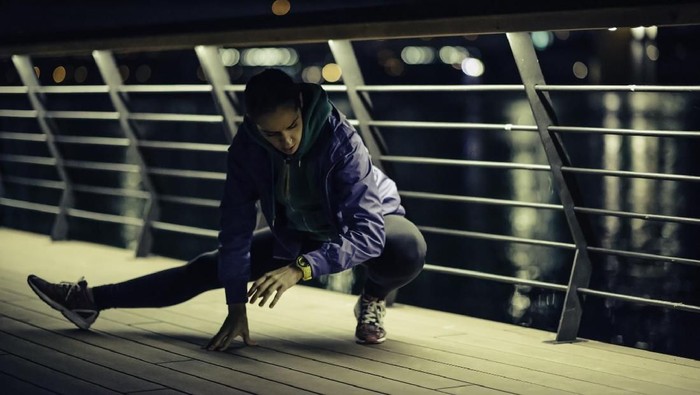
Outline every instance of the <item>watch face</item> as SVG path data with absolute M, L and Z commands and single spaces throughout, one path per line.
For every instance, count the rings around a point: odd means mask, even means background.
M 301 267 L 308 267 L 309 265 L 309 263 L 301 256 L 297 258 L 297 265 Z

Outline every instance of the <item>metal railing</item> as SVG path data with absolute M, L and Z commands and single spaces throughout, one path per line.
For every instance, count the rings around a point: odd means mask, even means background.
M 700 131 L 671 131 L 600 128 L 557 125 L 552 116 L 552 103 L 547 93 L 556 91 L 595 92 L 625 91 L 634 92 L 699 92 L 700 87 L 670 86 L 562 86 L 546 85 L 528 34 L 516 33 L 508 35 L 524 85 L 418 85 L 404 86 L 366 85 L 349 41 L 330 42 L 332 53 L 345 72 L 345 85 L 325 86 L 327 91 L 346 93 L 356 118 L 349 121 L 357 126 L 378 164 L 386 163 L 427 167 L 438 166 L 545 172 L 553 175 L 561 203 L 523 201 L 483 197 L 400 190 L 400 194 L 406 201 L 421 200 L 552 211 L 566 216 L 574 243 L 520 237 L 461 229 L 450 229 L 418 224 L 422 232 L 441 236 L 533 245 L 575 252 L 570 284 L 560 284 L 430 264 L 424 267 L 428 271 L 567 293 L 557 336 L 557 341 L 574 341 L 577 335 L 582 313 L 581 295 L 588 295 L 699 313 L 700 307 L 681 303 L 601 291 L 588 288 L 592 266 L 590 254 L 611 255 L 699 266 L 700 260 L 593 246 L 594 239 L 587 229 L 585 215 L 609 216 L 694 225 L 700 224 L 700 219 L 678 216 L 616 210 L 582 206 L 573 173 L 602 177 L 641 178 L 674 182 L 699 182 L 699 176 L 574 167 L 565 156 L 566 150 L 556 135 L 568 133 L 685 138 L 700 138 Z M 220 183 L 226 178 L 223 172 L 149 166 L 143 153 L 135 163 L 115 163 L 62 159 L 56 144 L 83 144 L 124 147 L 132 149 L 181 150 L 210 154 L 225 152 L 242 118 L 235 94 L 243 91 L 244 86 L 231 84 L 219 59 L 217 47 L 196 47 L 198 58 L 211 84 L 191 85 L 125 85 L 118 83 L 94 86 L 46 87 L 36 86 L 0 87 L 0 95 L 35 95 L 38 101 L 34 109 L 0 109 L 0 117 L 120 121 L 125 138 L 52 134 L 49 121 L 43 135 L 22 131 L 1 131 L 0 140 L 15 140 L 51 144 L 53 157 L 7 154 L 0 156 L 0 161 L 43 166 L 109 172 L 137 173 L 146 186 L 143 190 L 106 187 L 73 183 L 64 173 L 59 180 L 40 179 L 3 174 L 2 183 L 34 186 L 40 188 L 145 199 L 155 203 L 164 202 L 215 209 L 219 201 L 208 198 L 176 195 L 160 191 L 150 179 L 159 177 L 214 181 Z M 370 93 L 400 93 L 405 92 L 515 92 L 525 95 L 531 106 L 536 125 L 485 123 L 388 120 L 373 119 L 369 111 Z M 390 128 L 539 133 L 547 154 L 548 164 L 537 164 L 392 155 L 374 139 L 383 130 Z M 0 204 L 8 208 L 56 214 L 58 224 L 62 212 L 67 216 L 214 238 L 218 230 L 175 223 L 148 211 L 140 218 L 89 211 L 73 207 L 72 199 L 64 198 L 56 206 L 1 197 Z M 117 95 L 140 93 L 210 93 L 220 115 L 128 112 L 128 100 L 119 105 Z M 139 139 L 138 124 L 143 122 L 195 122 L 220 124 L 225 131 L 220 144 Z M 40 95 L 46 93 L 66 95 L 81 93 L 111 94 L 116 111 L 47 111 L 41 107 Z M 143 241 L 137 249 L 139 256 L 149 253 L 151 242 Z M 116 78 L 113 66 L 107 73 Z M 31 69 L 30 63 L 25 61 L 22 67 Z

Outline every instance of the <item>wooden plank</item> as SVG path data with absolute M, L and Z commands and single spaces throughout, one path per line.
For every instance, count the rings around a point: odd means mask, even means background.
M 64 394 L 117 394 L 117 392 L 108 389 L 80 379 L 72 375 L 62 373 L 38 364 L 13 355 L 0 356 L 0 372 L 5 373 L 29 383 L 34 383 L 52 391 Z
M 400 305 L 389 310 L 387 321 L 390 341 L 379 347 L 361 347 L 353 344 L 354 319 L 351 311 L 357 297 L 301 286 L 289 290 L 274 311 L 249 306 L 249 318 L 253 336 L 264 343 L 254 354 L 249 347 L 233 351 L 248 369 L 252 363 L 285 371 L 291 377 L 308 373 L 289 370 L 275 364 L 290 362 L 289 356 L 279 359 L 281 353 L 309 361 L 308 357 L 339 366 L 348 355 L 351 361 L 368 360 L 431 376 L 474 384 L 489 383 L 488 387 L 518 393 L 536 392 L 523 389 L 528 383 L 504 376 L 503 366 L 543 372 L 569 380 L 573 379 L 647 393 L 664 390 L 669 393 L 697 388 L 700 365 L 698 361 L 596 342 L 556 345 L 542 343 L 553 338 L 553 333 L 441 312 Z M 36 298 L 26 285 L 26 271 L 36 270 L 60 276 L 77 277 L 84 272 L 91 280 L 91 285 L 104 281 L 117 281 L 181 263 L 170 260 L 157 261 L 153 266 L 150 258 L 135 265 L 134 259 L 122 250 L 82 243 L 64 242 L 51 244 L 46 237 L 27 234 L 26 242 L 12 244 L 0 260 L 0 275 L 4 280 L 2 286 L 9 294 L 0 293 L 0 298 L 16 295 Z M 200 296 L 187 303 L 166 310 L 171 328 L 159 328 L 151 310 L 111 310 L 103 312 L 95 327 L 107 322 L 110 335 L 135 339 L 130 343 L 157 344 L 164 350 L 175 351 L 164 340 L 164 335 L 178 336 L 189 343 L 175 341 L 180 354 L 191 358 L 199 351 L 195 345 L 203 345 L 218 329 L 226 313 L 222 291 L 214 291 Z M 221 367 L 240 370 L 230 364 L 231 354 L 205 353 L 202 359 Z M 148 335 L 140 328 L 121 327 L 111 319 L 135 324 L 152 322 L 143 328 L 157 331 Z M 307 352 L 308 347 L 324 350 L 340 360 L 325 360 Z M 469 369 L 464 360 L 483 360 L 492 364 Z M 475 385 L 439 387 L 445 392 L 466 390 Z M 519 377 L 524 372 L 507 368 L 504 375 Z M 225 358 L 220 361 L 208 361 L 210 354 Z M 7 260 L 7 256 L 24 263 L 21 267 Z M 57 326 L 50 329 L 58 333 L 61 329 Z M 357 363 L 351 362 L 350 367 L 357 369 Z M 673 387 L 677 380 L 682 388 Z M 467 370 L 471 375 L 459 374 Z
M 166 363 L 162 365 L 171 369 L 210 380 L 211 381 L 237 388 L 254 393 L 287 394 L 311 394 L 315 393 L 298 388 L 289 386 L 259 377 L 240 373 L 235 370 L 224 367 L 206 363 L 206 362 L 190 360 L 190 361 Z
M 0 287 L 0 300 L 3 301 L 13 301 L 27 299 L 31 297 L 29 295 L 15 292 L 9 290 L 4 287 Z
M 423 349 L 431 346 L 431 342 L 425 339 L 418 342 L 411 338 L 411 342 L 403 342 L 389 341 L 378 348 L 343 346 L 342 342 L 334 346 L 338 352 L 343 352 L 352 354 L 363 353 L 365 357 L 388 363 L 403 365 L 409 364 L 415 369 L 428 369 L 432 374 L 441 375 L 449 373 L 453 376 L 460 375 L 464 381 L 479 383 L 488 387 L 493 387 L 515 391 L 522 391 L 524 386 L 530 386 L 533 391 L 545 392 L 553 389 L 557 391 L 590 392 L 603 391 L 612 392 L 616 390 L 597 383 L 587 382 L 550 373 L 539 366 L 518 361 L 525 366 L 518 366 L 511 363 L 497 362 L 482 358 L 478 358 L 468 355 L 456 357 L 447 352 L 438 358 L 432 357 L 426 358 Z M 279 325 L 284 326 L 284 331 L 300 337 L 297 341 L 311 341 L 315 338 L 326 336 L 327 339 L 336 339 L 344 337 L 342 332 L 335 332 L 327 327 L 322 330 L 314 330 L 319 327 L 313 323 L 301 322 L 297 322 L 288 324 L 277 321 L 268 321 L 267 325 Z M 491 372 L 498 372 L 498 376 L 504 376 L 513 380 L 510 384 L 483 375 Z
M 558 393 L 564 390 L 548 388 L 539 384 L 525 382 L 508 378 L 500 377 L 504 374 L 498 369 L 496 375 L 488 374 L 474 370 L 461 367 L 446 366 L 443 371 L 450 371 L 465 381 L 477 382 L 486 386 L 490 386 L 520 393 Z M 200 319 L 170 311 L 153 309 L 143 313 L 151 316 L 156 315 L 159 319 L 173 323 L 179 327 L 194 327 L 203 332 L 212 332 L 213 328 L 218 327 L 212 321 L 207 325 L 206 320 Z M 272 338 L 262 343 L 281 352 L 301 355 L 302 352 L 291 347 L 284 348 L 277 341 L 273 344 L 268 343 L 279 339 Z M 372 347 L 359 346 L 350 341 L 333 341 L 328 347 L 336 350 L 344 345 L 354 347 L 358 350 L 371 350 Z M 296 338 L 295 341 L 306 342 L 310 344 L 318 344 L 318 336 L 314 335 Z M 282 332 L 288 339 L 294 331 L 287 327 L 276 331 L 278 336 Z M 200 304 L 196 307 L 200 314 L 206 311 L 206 316 L 210 317 L 216 313 L 200 309 L 205 307 Z M 268 338 L 264 334 L 258 333 L 258 340 Z M 236 353 L 247 353 L 249 349 L 236 350 Z M 300 362 L 290 361 L 286 365 L 294 364 L 298 365 Z M 416 365 L 420 370 L 421 361 L 417 361 Z M 315 333 L 323 333 L 318 326 Z M 269 328 L 265 328 L 265 334 L 270 334 Z M 404 354 L 398 357 L 408 359 Z M 204 338 L 199 342 L 205 342 Z M 277 356 L 272 358 L 281 358 Z
M 399 306 L 388 310 L 392 321 L 397 323 L 397 329 L 404 328 L 408 325 L 421 329 L 429 325 L 447 330 L 457 330 L 463 333 L 442 334 L 437 336 L 447 336 L 456 334 L 473 335 L 482 338 L 498 338 L 501 342 L 521 344 L 543 349 L 557 349 L 559 344 L 544 343 L 554 339 L 554 334 L 552 333 L 515 325 L 511 325 L 469 317 L 457 316 L 448 313 L 409 306 Z M 700 360 L 695 360 L 628 347 L 589 340 L 572 344 L 573 346 L 592 347 L 597 349 L 628 354 L 637 357 L 628 359 L 629 362 L 637 362 L 645 365 L 658 366 L 653 361 L 662 362 L 675 365 L 682 365 L 693 368 L 700 368 Z M 590 357 L 596 357 L 601 360 L 606 360 L 610 357 L 605 353 L 591 352 L 585 354 Z M 425 318 L 419 321 L 414 320 L 416 313 Z M 572 351 L 568 350 L 563 352 L 569 355 Z M 668 371 L 665 367 L 660 371 Z M 645 361 L 650 358 L 652 361 Z
M 161 336 L 162 340 L 154 339 L 154 333 L 135 327 L 125 325 L 105 319 L 99 318 L 94 327 L 99 329 L 98 333 L 109 333 L 116 338 L 122 339 L 123 343 L 130 344 L 140 347 L 161 350 L 182 360 L 194 358 L 202 359 L 212 362 L 229 365 L 231 361 L 230 357 L 226 358 L 207 358 L 211 356 L 224 356 L 217 353 L 203 352 L 199 346 L 193 347 L 189 344 L 185 347 L 178 347 L 171 339 Z M 351 391 L 358 394 L 369 393 L 345 384 L 334 382 L 326 379 L 299 373 L 282 367 L 259 363 L 249 364 L 245 367 L 241 367 L 241 363 L 237 362 L 235 368 L 244 372 L 252 377 L 257 376 L 272 378 L 293 387 L 300 386 L 309 390 L 321 390 L 325 393 L 345 393 Z M 37 308 L 46 310 L 44 303 L 37 299 L 36 301 L 22 301 L 21 307 L 32 309 Z M 27 312 L 23 317 L 17 315 L 22 312 L 15 313 L 15 317 L 25 319 L 37 324 L 37 319 Z M 63 331 L 62 334 L 75 334 L 81 336 L 88 332 L 80 331 Z M 59 325 L 64 327 L 72 325 L 61 319 L 56 319 Z M 122 342 L 115 342 L 115 346 L 121 348 Z
M 601 361 L 597 359 L 571 358 L 579 350 L 571 350 L 567 353 L 549 352 L 547 357 L 542 356 L 552 349 L 533 349 L 510 343 L 506 345 L 500 344 L 498 339 L 480 337 L 464 336 L 440 337 L 445 340 L 441 343 L 423 339 L 421 343 L 422 347 L 436 348 L 448 352 L 452 352 L 489 361 L 552 373 L 578 380 L 582 380 L 615 388 L 653 394 L 678 388 L 689 390 L 700 387 L 700 382 L 683 377 L 660 373 L 655 370 L 633 368 L 610 361 Z M 305 330 L 311 334 L 319 323 L 286 319 L 274 318 L 274 324 L 283 326 L 288 330 Z M 454 338 L 465 339 L 469 347 L 455 347 Z M 421 356 L 421 349 L 406 350 L 406 356 Z M 406 344 L 415 343 L 414 337 L 400 338 Z M 324 321 L 330 325 L 336 321 L 328 318 Z M 492 347 L 484 347 L 485 343 L 496 344 Z M 696 371 L 694 377 L 700 377 L 700 372 Z M 576 348 L 576 344 L 564 346 Z M 325 327 L 324 334 L 331 328 Z M 551 345 L 551 347 L 558 347 L 562 345 Z M 514 353 L 514 348 L 521 349 Z M 462 352 L 456 350 L 467 350 Z
M 446 327 L 446 323 L 432 317 L 448 315 L 451 319 L 453 325 L 463 321 L 467 323 L 464 327 L 467 333 L 461 336 L 474 341 L 468 345 L 478 347 L 487 346 L 489 352 L 496 350 L 507 353 L 513 352 L 519 358 L 524 356 L 528 359 L 542 355 L 555 355 L 561 358 L 569 358 L 572 352 L 591 361 L 589 366 L 608 368 L 612 354 L 591 352 L 578 346 L 588 344 L 600 344 L 611 352 L 626 348 L 594 342 L 555 345 L 543 343 L 532 338 L 545 340 L 549 335 L 545 332 L 503 324 L 498 324 L 508 330 L 484 330 L 487 324 L 473 329 L 470 323 L 484 321 L 406 306 L 397 309 L 389 309 L 387 324 L 394 324 L 395 330 L 388 329 L 391 337 L 397 333 L 408 338 L 415 338 L 415 333 L 421 333 L 424 339 Z M 627 364 L 655 372 L 661 377 L 668 377 L 668 381 L 673 381 L 675 376 L 690 378 L 700 377 L 700 369 L 661 361 L 650 361 L 644 358 L 614 358 L 610 371 L 625 369 Z M 339 321 L 347 322 L 346 326 L 351 324 L 346 314 L 337 313 L 344 310 L 335 308 L 323 314 L 323 321 L 329 326 L 339 327 Z M 425 320 L 416 320 L 417 314 L 428 314 L 432 318 Z M 291 315 L 282 309 L 283 317 L 295 317 L 294 310 Z M 348 297 L 346 307 L 350 307 L 353 297 Z M 252 321 L 256 313 L 253 308 L 249 315 Z M 577 358 L 571 363 L 577 363 L 581 358 Z M 514 349 L 522 350 L 528 348 L 524 353 Z M 276 322 L 281 321 L 276 314 Z M 686 358 L 686 362 L 695 362 Z M 312 295 L 304 295 L 306 299 Z M 648 377 L 645 373 L 640 377 Z M 656 354 L 643 351 L 643 353 Z M 518 331 L 513 332 L 510 328 Z M 431 325 L 425 323 L 436 323 Z
M 443 392 L 455 395 L 500 395 L 507 394 L 509 393 L 485 387 L 477 386 L 462 386 L 460 387 L 456 387 L 441 389 Z
M 593 341 L 578 343 L 583 348 L 590 348 L 595 350 L 591 354 L 598 355 L 602 358 L 607 358 L 611 352 L 617 354 L 618 359 L 625 355 L 634 358 L 625 358 L 624 361 L 638 361 L 645 364 L 655 364 L 654 361 L 663 362 L 674 365 L 681 371 L 687 371 L 686 367 L 691 367 L 696 373 L 700 366 L 700 360 L 696 360 L 658 353 L 648 351 L 630 347 L 620 346 L 611 347 L 610 344 Z
M 69 338 L 16 321 L 8 319 L 0 319 L 0 330 L 13 335 L 54 350 L 90 362 L 92 366 L 99 366 L 108 371 L 111 376 L 122 375 L 124 380 L 129 379 L 145 388 L 124 388 L 123 381 L 117 389 L 109 385 L 108 388 L 129 392 L 163 388 L 165 386 L 190 393 L 199 391 L 213 394 L 244 393 L 233 388 L 224 386 L 196 377 L 181 374 L 161 366 L 148 363 L 107 350 L 88 345 L 79 341 Z M 54 364 L 48 365 L 55 369 Z M 13 350 L 8 350 L 14 354 Z M 87 376 L 82 378 L 87 380 Z
M 700 387 L 700 369 L 696 369 L 696 374 L 692 378 L 674 374 L 674 368 L 678 369 L 678 366 L 670 367 L 665 371 L 659 371 L 658 367 L 653 369 L 631 366 L 618 362 L 613 354 L 609 359 L 603 361 L 596 359 L 588 359 L 578 354 L 579 344 L 561 344 L 553 346 L 562 348 L 563 353 L 546 353 L 540 350 L 528 354 L 528 349 L 522 346 L 518 355 L 524 360 L 529 355 L 540 364 L 549 364 L 554 371 L 565 371 L 569 374 L 588 375 L 590 380 L 600 380 L 599 382 L 609 382 L 613 384 L 623 385 L 627 388 L 644 393 L 657 393 L 661 391 L 679 391 L 683 390 L 692 391 Z M 479 341 L 467 336 L 451 336 L 442 339 L 445 343 L 454 344 L 455 342 L 478 347 Z M 482 351 L 492 355 L 499 352 L 492 348 Z M 573 361 L 571 355 L 578 355 Z M 511 348 L 511 354 L 515 351 Z M 563 352 L 569 351 L 568 355 Z M 591 372 L 596 372 L 595 376 Z M 614 373 L 606 375 L 604 373 Z
M 282 350 L 265 347 L 242 347 L 233 349 L 221 355 L 231 354 L 271 364 L 288 367 L 296 371 L 311 375 L 332 379 L 349 386 L 376 392 L 391 393 L 436 394 L 436 391 L 397 381 L 380 376 L 369 370 L 359 371 L 321 361 L 305 353 L 298 355 Z M 202 333 L 194 333 L 186 331 L 188 323 L 182 322 L 177 324 L 165 323 L 140 325 L 141 327 L 201 346 L 207 342 L 209 336 Z
M 487 360 L 475 358 L 465 355 L 454 356 L 446 353 L 439 358 L 431 358 L 430 362 L 437 363 L 447 360 L 451 366 L 433 367 L 431 374 L 442 375 L 448 372 L 464 381 L 509 391 L 530 391 L 534 393 L 570 391 L 606 391 L 610 393 L 625 391 L 594 383 L 560 376 L 544 371 L 536 371 L 529 366 L 523 368 L 506 364 L 501 364 Z M 308 344 L 319 344 L 318 339 L 324 337 L 326 351 L 332 350 L 337 354 L 340 350 L 352 354 L 367 358 L 366 352 L 372 352 L 373 347 L 359 347 L 341 335 L 333 336 L 329 324 L 337 322 L 324 315 L 326 326 L 310 317 L 304 320 L 280 318 L 272 314 L 259 314 L 256 325 L 261 326 L 261 321 L 267 323 L 262 330 L 267 334 L 274 330 L 274 325 L 283 326 L 282 332 L 291 340 Z M 373 363 L 382 364 L 393 363 L 403 365 L 411 362 L 424 372 L 426 360 L 411 360 L 411 354 L 383 355 L 381 362 L 372 361 Z M 413 337 L 412 342 L 421 345 L 412 349 L 416 356 L 426 344 L 426 339 L 417 340 Z M 216 308 L 215 306 L 199 305 L 195 309 L 200 314 Z M 177 310 L 184 318 L 177 320 L 184 322 L 187 318 L 187 309 L 183 306 L 179 306 Z M 490 372 L 498 372 L 499 378 L 485 376 Z M 387 344 L 383 344 L 378 348 L 386 350 Z M 288 346 L 284 351 L 294 353 Z M 503 380 L 503 375 L 511 381 Z M 274 348 L 280 347 L 276 342 Z M 191 321 L 195 318 L 189 315 Z M 374 354 L 375 359 L 380 354 Z M 343 348 L 344 344 L 350 347 Z M 323 343 L 318 347 L 324 347 Z M 153 312 L 148 314 L 158 314 Z M 331 343 L 326 342 L 330 339 Z
M 145 324 L 143 328 L 133 328 L 141 331 L 138 335 L 134 333 L 124 334 L 130 337 L 137 336 L 143 336 L 143 340 L 138 340 L 152 345 L 195 358 L 199 360 L 269 379 L 294 387 L 316 392 L 327 393 L 340 393 L 369 394 L 377 393 L 336 381 L 331 377 L 324 377 L 299 371 L 295 365 L 287 365 L 277 360 L 265 361 L 257 355 L 254 359 L 235 354 L 235 350 L 224 352 L 206 352 L 202 354 L 201 346 L 207 341 L 208 337 L 204 337 L 199 333 L 166 323 L 158 324 Z M 192 337 L 198 339 L 192 342 Z M 187 338 L 186 342 L 180 338 Z M 264 349 L 259 349 L 264 353 Z
M 161 389 L 159 390 L 148 391 L 142 392 L 135 392 L 129 393 L 127 394 L 148 395 L 179 395 L 186 394 L 186 393 L 179 391 L 178 391 L 171 389 Z
M 0 348 L 24 359 L 50 368 L 68 375 L 76 375 L 83 380 L 119 392 L 125 391 L 130 392 L 157 389 L 163 387 L 124 373 L 114 371 L 103 366 L 69 355 L 62 353 L 48 347 L 25 340 L 14 336 L 12 330 L 8 331 L 5 329 L 13 329 L 14 325 L 9 318 L 0 318 L 0 331 L 4 332 L 0 338 Z
M 27 382 L 6 374 L 0 372 L 0 388 L 2 388 L 4 394 L 21 394 L 44 395 L 51 395 L 56 393 Z
M 37 298 L 36 300 L 25 300 L 11 304 L 0 302 L 0 308 L 5 316 L 32 326 L 42 329 L 97 347 L 151 363 L 158 363 L 180 361 L 190 358 L 184 357 L 158 349 L 131 342 L 127 342 L 103 332 L 76 330 L 68 330 L 72 324 L 62 317 L 56 317 L 52 314 L 52 310 L 42 301 Z M 42 310 L 53 315 L 43 315 Z

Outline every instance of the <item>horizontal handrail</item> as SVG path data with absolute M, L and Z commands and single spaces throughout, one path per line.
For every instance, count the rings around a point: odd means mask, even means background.
M 54 158 L 48 157 L 22 155 L 0 154 L 0 161 L 12 162 L 17 163 L 23 163 L 39 165 L 48 166 L 56 166 L 56 161 Z
M 230 84 L 228 85 L 224 85 L 223 88 L 224 91 L 233 92 L 244 92 L 245 90 L 245 85 L 243 84 Z
M 34 110 L 24 110 L 4 109 L 0 109 L 0 117 L 17 118 L 35 118 L 38 116 L 38 112 Z
M 61 181 L 40 179 L 24 177 L 12 176 L 3 176 L 2 181 L 6 183 L 12 183 L 22 185 L 49 188 L 56 189 L 64 189 L 66 186 L 65 182 Z
M 620 217 L 626 217 L 647 220 L 682 223 L 697 225 L 700 225 L 700 219 L 696 218 L 665 215 L 637 213 L 633 212 L 622 211 L 602 209 L 583 207 L 574 207 L 574 211 L 587 214 L 602 215 L 606 215 Z
M 198 198 L 181 196 L 169 195 L 164 195 L 162 194 L 157 196 L 160 201 L 175 203 L 180 204 L 184 204 L 200 206 L 207 207 L 218 208 L 220 204 L 220 200 Z
M 47 111 L 46 114 L 47 117 L 59 119 L 83 119 L 106 120 L 119 120 L 119 112 L 97 111 Z
M 206 151 L 215 152 L 226 152 L 228 149 L 228 145 L 222 144 L 207 144 L 201 143 L 179 142 L 144 140 L 140 140 L 138 143 L 139 147 L 160 149 L 181 150 Z
M 69 167 L 82 169 L 93 170 L 110 171 L 123 172 L 138 173 L 140 169 L 138 165 L 132 165 L 119 163 L 105 162 L 86 161 L 80 160 L 65 160 L 63 163 L 65 167 Z
M 671 174 L 627 171 L 600 169 L 563 166 L 560 169 L 565 172 L 596 175 L 611 176 L 626 178 L 640 178 L 671 181 L 685 181 L 700 182 L 700 176 L 682 175 Z
M 700 266 L 700 260 L 678 257 L 667 256 L 647 253 L 643 253 L 613 249 L 608 248 L 594 247 L 589 246 L 586 250 L 593 252 L 611 255 L 613 255 L 650 260 L 666 261 L 674 263 L 679 263 Z
M 89 137 L 66 135 L 58 135 L 53 138 L 57 142 L 67 144 L 93 145 L 114 146 L 123 146 L 125 147 L 130 145 L 130 140 L 125 138 L 105 137 Z
M 214 123 L 219 123 L 223 121 L 223 116 L 219 115 L 184 114 L 166 113 L 130 113 L 128 117 L 132 120 L 140 121 L 171 122 L 191 122 Z
M 386 162 L 417 164 L 440 165 L 467 167 L 483 167 L 490 168 L 513 169 L 525 170 L 548 171 L 550 170 L 550 166 L 546 165 L 530 164 L 506 162 L 486 161 L 462 160 L 436 158 L 420 157 L 398 156 L 388 156 L 382 155 L 379 159 Z
M 108 214 L 72 208 L 67 209 L 67 215 L 74 217 L 99 221 L 103 222 L 107 222 L 121 224 L 137 226 L 143 226 L 144 222 L 142 219 L 137 218 L 118 215 Z
M 457 91 L 468 92 L 487 92 L 494 91 L 501 92 L 505 91 L 520 92 L 525 92 L 524 85 L 514 84 L 493 84 L 487 85 L 482 85 L 360 85 L 355 88 L 359 91 L 368 92 L 453 92 Z
M 101 187 L 89 185 L 79 184 L 73 184 L 72 189 L 77 192 L 78 192 L 107 195 L 123 197 L 139 198 L 144 199 L 149 199 L 151 196 L 149 192 L 140 190 L 129 189 L 119 188 Z
M 512 131 L 526 131 L 537 132 L 538 130 L 536 125 L 524 125 L 502 124 L 481 123 L 459 122 L 443 122 L 421 121 L 406 121 L 384 120 L 374 120 L 367 123 L 371 126 L 382 127 L 409 128 L 420 128 L 443 129 L 480 129 L 489 130 Z
M 644 85 L 636 85 L 632 84 L 630 85 L 536 85 L 535 89 L 539 91 L 567 91 L 606 92 L 618 91 L 639 92 L 700 92 L 700 86 L 666 86 Z
M 425 264 L 423 269 L 427 271 L 436 272 L 473 278 L 489 280 L 517 285 L 531 286 L 540 288 L 566 292 L 568 286 L 561 284 L 557 284 L 507 276 L 498 275 L 476 271 L 428 264 Z
M 540 209 L 563 210 L 563 206 L 558 204 L 527 202 L 511 200 L 487 198 L 471 196 L 437 194 L 433 193 L 410 191 L 398 191 L 402 198 L 410 198 L 430 200 L 446 201 L 504 206 L 511 207 L 519 207 Z M 583 207 L 576 207 L 573 209 L 577 212 L 588 214 L 635 218 L 639 219 L 700 225 L 700 219 L 696 218 L 631 212 Z
M 323 84 L 322 87 L 325 91 L 330 92 L 347 92 L 348 89 L 346 85 L 335 85 Z
M 167 168 L 154 168 L 152 167 L 148 169 L 148 173 L 154 175 L 174 177 L 189 178 L 205 179 L 216 180 L 226 180 L 226 173 L 218 172 L 199 171 Z
M 74 85 L 72 86 L 42 86 L 34 88 L 35 92 L 50 94 L 79 94 L 102 93 L 109 93 L 109 87 L 105 85 Z
M 27 94 L 29 90 L 28 87 L 24 86 L 0 86 L 0 94 Z
M 488 240 L 495 241 L 507 241 L 517 243 L 559 248 L 570 250 L 575 250 L 576 246 L 573 244 L 553 241 L 524 238 L 512 236 L 501 235 L 486 233 L 451 229 L 423 226 L 418 226 L 419 230 L 429 233 L 445 235 Z
M 30 202 L 0 197 L 0 205 L 10 207 L 30 210 L 53 214 L 58 214 L 60 210 L 58 207 L 49 205 Z
M 347 86 L 343 85 L 322 84 L 322 88 L 326 91 L 331 92 L 347 92 Z M 229 84 L 223 86 L 223 90 L 230 92 L 245 92 L 245 84 Z
M 124 93 L 189 93 L 208 92 L 212 92 L 213 88 L 211 84 L 180 84 L 176 85 L 120 85 L 117 90 Z
M 169 223 L 158 221 L 153 221 L 151 224 L 152 227 L 156 229 L 188 234 L 209 237 L 218 237 L 218 231 L 214 230 L 194 227 L 176 224 Z
M 47 139 L 46 135 L 42 133 L 29 133 L 7 132 L 0 132 L 0 139 L 10 140 L 25 141 L 45 142 Z
M 641 130 L 618 128 L 581 127 L 569 126 L 550 126 L 549 130 L 553 132 L 574 133 L 606 134 L 630 136 L 668 137 L 700 137 L 700 131 L 682 131 L 660 130 Z
M 668 308 L 692 312 L 696 313 L 700 313 L 700 306 L 689 305 L 679 302 L 672 302 L 626 295 L 595 290 L 587 288 L 578 288 L 578 292 L 585 294 L 598 296 L 606 298 L 621 300 L 623 301 Z
M 528 202 L 500 199 L 477 197 L 473 196 L 451 195 L 411 191 L 399 191 L 400 196 L 402 197 L 431 200 L 471 203 L 494 205 L 513 207 L 519 207 L 541 209 L 563 210 L 563 206 L 555 204 Z

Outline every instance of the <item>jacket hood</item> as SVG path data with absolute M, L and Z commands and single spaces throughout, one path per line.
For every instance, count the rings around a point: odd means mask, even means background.
M 299 159 L 305 155 L 311 148 L 321 133 L 329 117 L 332 107 L 327 94 L 319 85 L 308 83 L 301 83 L 300 88 L 302 99 L 302 116 L 303 124 L 302 135 L 299 148 L 290 158 Z M 242 128 L 254 141 L 263 147 L 268 151 L 281 157 L 286 157 L 283 153 L 274 148 L 257 130 L 257 126 L 250 118 L 246 116 Z

